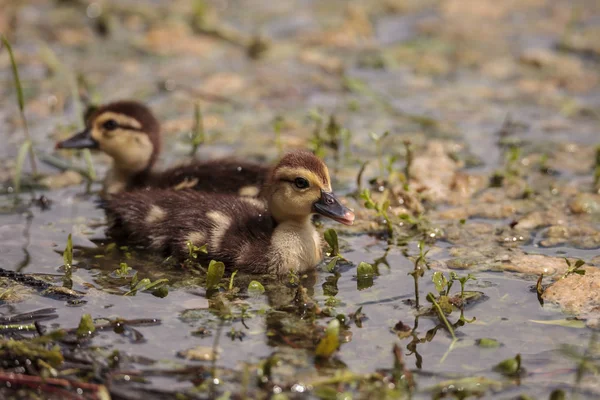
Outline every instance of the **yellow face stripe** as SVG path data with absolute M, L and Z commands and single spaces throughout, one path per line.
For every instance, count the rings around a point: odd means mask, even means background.
M 131 117 L 124 114 L 112 112 L 104 112 L 94 119 L 94 124 L 100 125 L 109 120 L 115 120 L 119 125 L 124 126 L 128 126 L 137 129 L 142 129 L 142 124 L 136 119 Z
M 287 179 L 288 180 L 293 180 L 297 177 L 302 177 L 308 180 L 311 184 L 311 186 L 316 186 L 324 190 L 329 192 L 332 190 L 331 188 L 328 170 L 326 169 L 326 174 L 327 182 L 325 185 L 317 174 L 310 170 L 303 168 L 282 167 L 276 170 L 275 180 Z

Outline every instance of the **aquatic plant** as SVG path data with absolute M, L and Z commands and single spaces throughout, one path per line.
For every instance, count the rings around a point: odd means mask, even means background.
M 21 119 L 26 139 L 22 146 L 29 155 L 30 162 L 32 171 L 34 175 L 38 174 L 34 151 L 33 149 L 32 142 L 28 127 L 27 121 L 25 115 L 25 109 L 23 92 L 17 65 L 14 56 L 11 45 L 5 35 L 1 35 L 1 39 L 2 43 L 8 52 L 11 64 L 14 82 L 17 95 L 17 100 Z M 29 145 L 25 145 L 28 141 Z
M 566 257 L 565 259 L 565 263 L 566 261 L 568 267 L 565 273 L 563 274 L 562 279 L 574 274 L 581 275 L 585 275 L 586 271 L 581 268 L 585 265 L 585 261 L 578 259 L 573 265 Z
M 365 262 L 360 262 L 357 268 L 357 290 L 363 290 L 372 286 L 375 273 L 373 265 Z
M 325 332 L 325 336 L 320 340 L 316 348 L 315 353 L 317 359 L 329 359 L 338 349 L 340 345 L 339 338 L 340 324 L 339 319 L 335 318 L 331 321 L 330 321 Z
M 206 289 L 209 291 L 217 289 L 223 277 L 225 270 L 225 264 L 219 261 L 211 260 L 208 267 L 206 279 Z
M 422 265 L 426 265 L 426 257 L 429 251 L 430 250 L 424 251 L 424 241 L 418 242 L 419 254 L 415 260 L 414 265 L 413 271 L 407 273 L 412 276 L 414 280 L 415 302 L 415 306 L 418 311 L 419 308 L 419 287 L 418 280 L 423 276 L 425 271 Z
M 389 204 L 389 200 L 385 199 L 380 202 L 376 202 L 372 199 L 370 190 L 365 189 L 360 193 L 359 197 L 364 200 L 364 204 L 365 208 L 375 210 L 378 216 L 383 219 L 386 227 L 387 234 L 392 238 L 394 233 L 393 228 L 393 224 L 391 219 L 388 214 Z
M 73 253 L 72 234 L 69 233 L 66 246 L 63 252 L 63 259 L 64 263 L 63 265 L 64 271 L 63 282 L 63 286 L 70 289 L 72 288 L 72 275 Z
M 168 287 L 165 285 L 168 283 L 168 279 L 164 278 L 159 279 L 153 282 L 148 278 L 144 278 L 139 281 L 137 271 L 130 282 L 130 290 L 122 295 L 125 296 L 135 296 L 137 292 L 150 291 L 154 296 L 162 298 L 168 296 Z
M 192 132 L 191 137 L 191 143 L 192 147 L 190 156 L 194 157 L 196 154 L 198 149 L 201 145 L 205 143 L 206 139 L 202 113 L 200 105 L 197 101 L 194 105 L 194 123 Z

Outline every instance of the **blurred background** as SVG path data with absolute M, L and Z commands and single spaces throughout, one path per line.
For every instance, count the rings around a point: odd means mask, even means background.
M 62 351 L 78 357 L 58 369 L 70 378 L 108 384 L 114 398 L 205 398 L 209 396 L 300 398 L 306 390 L 315 398 L 399 398 L 412 390 L 416 398 L 479 396 L 503 399 L 548 398 L 553 390 L 565 389 L 586 398 L 600 397 L 597 339 L 600 311 L 600 149 L 600 2 L 596 0 L 372 0 L 366 1 L 155 0 L 0 0 L 0 31 L 12 46 L 22 85 L 26 120 L 43 178 L 31 179 L 29 162 L 24 162 L 23 189 L 51 188 L 14 202 L 15 176 L 21 176 L 16 157 L 26 138 L 7 47 L 0 47 L 0 179 L 3 195 L 0 199 L 0 268 L 36 275 L 60 287 L 66 236 L 73 233 L 76 263 L 72 288 L 85 294 L 83 300 L 65 302 L 0 277 L 0 312 L 5 318 L 52 306 L 50 328 L 77 327 L 84 312 L 98 318 L 123 318 L 137 321 L 136 330 L 107 329 L 83 344 L 60 343 Z M 219 302 L 206 299 L 204 275 L 166 267 L 159 261 L 104 245 L 104 215 L 85 188 L 91 165 L 100 179 L 110 163 L 105 155 L 54 151 L 54 143 L 80 129 L 87 108 L 122 98 L 146 102 L 161 120 L 165 146 L 158 168 L 189 160 L 195 145 L 200 160 L 231 155 L 271 163 L 285 150 L 308 147 L 328 162 L 336 190 L 358 214 L 354 228 L 338 227 L 342 252 L 347 261 L 330 272 L 322 264 L 308 281 L 279 283 L 264 277 L 265 295 L 248 296 L 248 277 L 239 276 Z M 466 283 L 473 297 L 465 310 L 469 323 L 451 313 L 459 340 L 457 346 L 433 311 L 420 313 L 415 307 L 413 274 L 423 256 L 429 267 L 416 290 L 423 301 L 428 291 L 442 297 L 432 279 L 433 271 L 475 273 L 477 280 Z M 159 299 L 147 293 L 124 297 L 130 286 L 115 278 L 115 269 L 125 262 L 143 277 L 169 280 L 169 296 Z M 322 364 L 315 357 L 315 349 L 329 322 L 337 315 L 342 323 L 340 352 Z M 375 267 L 367 284 L 356 281 L 356 266 L 365 261 Z M 367 190 L 388 215 L 367 207 L 358 190 Z M 517 353 L 525 367 L 499 372 L 493 367 L 505 359 L 514 367 Z M 218 370 L 222 381 L 214 381 L 213 347 L 220 336 Z M 568 271 L 579 258 L 586 266 L 586 277 Z M 543 273 L 538 290 L 552 283 L 554 288 L 536 297 L 536 282 Z M 407 371 L 415 375 L 416 386 L 405 385 Z M 161 325 L 143 326 L 151 318 L 161 319 Z M 0 345 L 1 359 L 13 357 Z M 417 244 L 422 240 L 428 253 L 424 257 Z M 388 218 L 394 229 L 384 231 Z M 87 190 L 100 187 L 90 181 Z

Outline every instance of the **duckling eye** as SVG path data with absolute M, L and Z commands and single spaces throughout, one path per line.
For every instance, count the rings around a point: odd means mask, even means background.
M 109 130 L 114 130 L 118 128 L 118 125 L 116 121 L 112 119 L 110 119 L 106 121 L 102 125 L 104 129 Z
M 302 189 L 308 188 L 309 187 L 309 183 L 307 179 L 300 177 L 299 177 L 294 180 L 294 184 L 297 188 Z

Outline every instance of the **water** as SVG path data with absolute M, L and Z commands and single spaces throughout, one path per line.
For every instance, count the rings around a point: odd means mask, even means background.
M 532 254 L 583 259 L 593 267 L 597 261 L 597 247 L 583 248 L 568 242 L 557 247 L 539 246 L 548 225 L 586 226 L 598 233 L 598 216 L 567 213 L 568 203 L 576 193 L 590 191 L 594 148 L 597 143 L 597 86 L 581 84 L 599 80 L 596 61 L 553 50 L 567 26 L 570 8 L 555 0 L 521 6 L 478 1 L 467 5 L 376 2 L 363 9 L 340 2 L 208 2 L 209 9 L 218 13 L 218 28 L 236 29 L 243 35 L 265 34 L 271 46 L 262 59 L 250 61 L 242 47 L 205 35 L 195 35 L 189 26 L 191 8 L 187 2 L 154 2 L 152 6 L 117 2 L 101 3 L 110 13 L 111 35 L 102 39 L 95 31 L 98 21 L 85 16 L 85 6 L 26 3 L 8 6 L 17 21 L 11 33 L 27 98 L 27 116 L 38 152 L 50 153 L 55 140 L 75 130 L 76 112 L 64 73 L 48 73 L 48 58 L 37 51 L 45 42 L 70 74 L 81 74 L 87 82 L 86 95 L 96 102 L 132 97 L 148 102 L 163 123 L 166 144 L 160 166 L 185 161 L 190 148 L 186 141 L 192 126 L 193 92 L 216 92 L 230 102 L 201 101 L 209 143 L 200 149 L 200 157 L 234 155 L 271 161 L 277 158 L 272 122 L 277 115 L 287 121 L 282 135 L 285 148 L 308 146 L 315 124 L 306 117 L 309 110 L 320 110 L 325 124 L 330 113 L 352 132 L 349 149 L 344 145 L 339 163 L 331 150 L 325 152 L 337 188 L 360 214 L 355 229 L 327 223 L 318 229 L 337 228 L 347 263 L 340 264 L 336 273 L 326 272 L 325 263 L 298 284 L 265 276 L 236 275 L 233 284 L 240 292 L 227 292 L 228 274 L 221 295 L 207 299 L 203 273 L 168 264 L 142 251 L 107 249 L 103 212 L 97 208 L 96 194 L 86 194 L 84 185 L 22 194 L 16 207 L 11 193 L 0 198 L 0 268 L 34 275 L 62 285 L 62 252 L 70 232 L 76 249 L 72 289 L 84 294 L 79 304 L 18 287 L 16 299 L 0 303 L 1 317 L 51 307 L 57 317 L 40 323 L 48 330 L 77 328 L 83 313 L 98 319 L 158 319 L 161 323 L 133 326 L 144 338 L 132 341 L 131 330 L 99 332 L 75 351 L 103 365 L 99 382 L 109 385 L 115 398 L 159 398 L 181 392 L 201 398 L 211 396 L 209 381 L 219 376 L 214 394 L 247 392 L 252 398 L 282 391 L 292 396 L 325 397 L 324 388 L 335 388 L 361 398 L 390 383 L 387 375 L 394 365 L 393 345 L 401 346 L 404 362 L 416 380 L 415 398 L 433 398 L 429 387 L 463 378 L 478 377 L 490 379 L 492 388 L 483 387 L 484 398 L 509 399 L 522 394 L 545 399 L 553 389 L 577 387 L 582 398 L 600 397 L 597 374 L 589 373 L 576 385 L 577 362 L 565 354 L 564 344 L 584 353 L 594 329 L 541 324 L 572 317 L 547 301 L 542 308 L 533 289 L 537 276 L 503 271 L 507 261 Z M 400 230 L 411 234 L 406 241 L 388 243 L 380 234 L 379 220 L 351 197 L 362 161 L 369 160 L 361 185 L 379 174 L 378 157 L 400 156 L 392 169 L 402 172 L 405 158 L 403 139 L 411 139 L 416 157 L 425 156 L 427 144 L 440 140 L 445 150 L 478 161 L 475 167 L 458 171 L 482 182 L 458 201 L 425 201 L 424 217 L 441 240 L 427 240 L 429 269 L 419 281 L 421 312 L 430 307 L 425 295 L 437 292 L 430 278 L 435 270 L 448 274 L 458 258 L 470 259 L 476 280 L 466 283 L 466 290 L 480 292 L 481 298 L 465 307 L 464 316 L 475 321 L 456 328 L 456 343 L 436 315 L 416 312 L 413 271 L 418 239 L 430 229 Z M 22 137 L 6 52 L 0 52 L 0 74 L 1 176 L 8 178 Z M 507 135 L 522 142 L 517 177 L 506 177 L 503 189 L 488 189 L 489 174 L 507 169 L 505 148 L 498 145 L 506 116 L 526 126 Z M 144 279 L 169 279 L 169 295 L 162 299 L 145 292 L 124 296 L 130 282 L 110 276 L 124 261 Z M 315 348 L 330 320 L 343 315 L 347 325 L 341 330 L 342 346 L 331 362 L 315 362 Z M 531 47 L 541 47 L 560 60 L 543 67 L 530 66 L 520 56 Z M 541 226 L 513 233 L 508 226 L 535 210 L 549 213 Z M 355 268 L 361 261 L 379 265 L 372 286 L 359 290 Z M 519 378 L 502 376 L 493 366 L 520 353 L 524 370 Z M 580 30 L 600 12 L 594 2 L 581 1 Z M 207 356 L 218 347 L 217 362 L 185 359 L 181 353 L 197 347 Z M 540 176 L 536 166 L 543 153 L 558 176 Z M 391 131 L 380 155 L 368 133 Z M 260 369 L 277 357 L 270 382 L 259 383 Z M 261 296 L 246 293 L 249 281 L 258 279 L 267 289 Z M 28 203 L 42 194 L 53 201 L 49 211 Z M 502 345 L 492 349 L 477 346 L 478 339 L 495 338 Z M 101 177 L 107 168 L 107 158 L 97 154 L 93 159 Z M 118 350 L 122 364 L 108 368 L 106 359 Z M 439 214 L 461 208 L 468 221 Z M 383 70 L 363 63 L 370 57 L 383 59 Z M 349 316 L 360 308 L 364 314 L 361 328 Z M 80 166 L 84 162 L 74 155 L 59 154 Z M 507 244 L 502 238 L 517 235 L 525 240 Z M 486 211 L 484 217 L 468 213 L 473 206 Z M 532 198 L 519 198 L 526 186 L 532 189 Z M 42 173 L 55 173 L 56 169 L 41 163 Z M 461 313 L 454 311 L 447 318 L 454 324 Z M 341 371 L 350 371 L 355 377 L 340 379 Z M 3 279 L 0 294 L 12 283 Z M 463 277 L 471 271 L 454 270 Z M 451 294 L 460 292 L 456 281 Z M 393 329 L 405 326 L 408 334 Z M 322 383 L 329 378 L 340 385 Z

